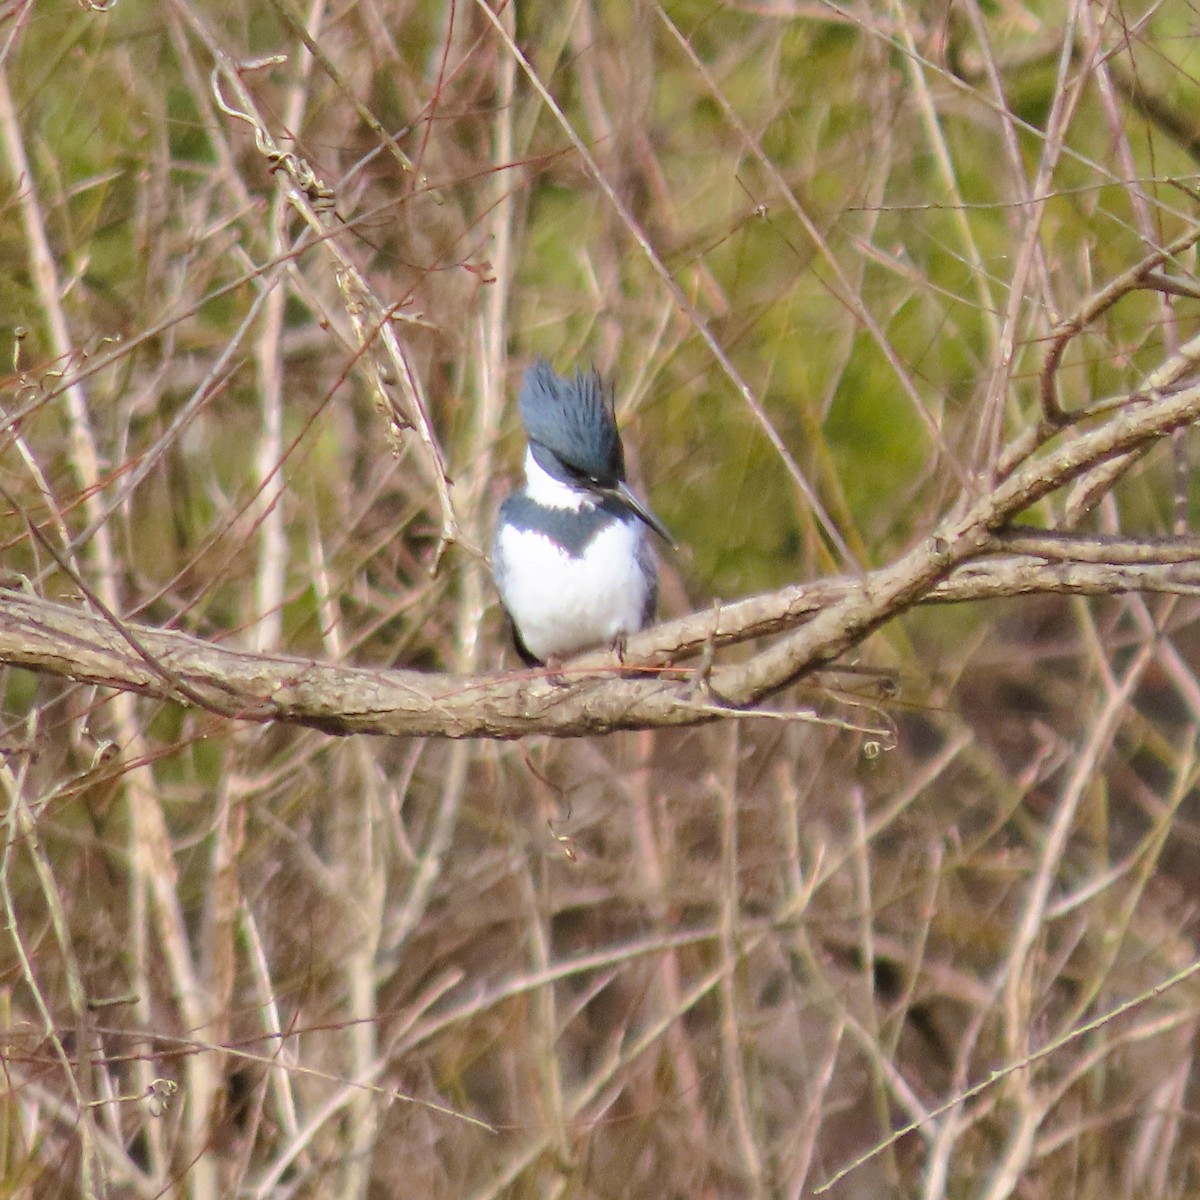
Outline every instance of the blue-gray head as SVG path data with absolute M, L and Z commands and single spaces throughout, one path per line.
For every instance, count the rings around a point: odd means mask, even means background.
M 672 541 L 665 527 L 634 494 L 626 483 L 623 450 L 616 423 L 613 398 L 594 365 L 587 372 L 577 368 L 572 379 L 557 374 L 545 358 L 539 356 L 526 371 L 519 396 L 519 409 L 532 455 L 540 467 L 557 480 L 599 496 L 615 498 L 668 542 Z
M 567 483 L 595 482 L 611 487 L 624 478 L 623 453 L 615 419 L 612 395 L 605 388 L 598 371 L 593 367 L 587 372 L 577 368 L 573 378 L 558 375 L 545 358 L 540 357 L 526 370 L 519 397 L 520 415 L 536 460 L 549 473 Z

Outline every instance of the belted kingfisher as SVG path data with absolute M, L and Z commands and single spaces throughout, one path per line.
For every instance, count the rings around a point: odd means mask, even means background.
M 519 410 L 528 441 L 525 465 L 526 484 L 510 495 L 500 508 L 492 553 L 493 572 L 504 609 L 512 621 L 517 652 L 529 664 L 559 660 L 577 651 L 608 643 L 618 645 L 653 620 L 657 597 L 657 570 L 647 528 L 671 544 L 669 532 L 626 483 L 623 450 L 615 419 L 613 397 L 594 367 L 568 378 L 561 376 L 540 356 L 526 371 L 519 396 Z

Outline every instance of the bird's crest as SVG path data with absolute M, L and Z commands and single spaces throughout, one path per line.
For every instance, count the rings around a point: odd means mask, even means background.
M 608 484 L 624 478 L 623 454 L 616 423 L 613 397 L 594 366 L 587 370 L 576 369 L 573 379 L 558 375 L 545 358 L 538 357 L 526 371 L 519 396 L 520 415 L 530 442 L 543 446 L 564 463 L 593 480 Z

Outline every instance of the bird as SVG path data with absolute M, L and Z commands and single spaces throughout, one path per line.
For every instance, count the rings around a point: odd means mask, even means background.
M 608 644 L 623 652 L 625 637 L 644 628 L 654 619 L 658 589 L 656 558 L 649 532 L 672 545 L 670 532 L 627 484 L 622 442 L 616 424 L 613 395 L 594 366 L 562 377 L 540 356 L 526 370 L 517 402 L 527 441 L 524 484 L 507 497 L 499 509 L 492 551 L 493 574 L 503 607 L 509 618 L 516 650 L 526 665 L 555 665 L 575 652 Z

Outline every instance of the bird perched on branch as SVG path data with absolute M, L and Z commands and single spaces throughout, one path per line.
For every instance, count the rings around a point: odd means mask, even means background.
M 525 463 L 526 483 L 507 498 L 500 509 L 492 554 L 493 571 L 501 601 L 512 623 L 517 651 L 526 663 L 555 663 L 577 651 L 607 643 L 622 648 L 626 636 L 645 627 L 653 619 L 657 597 L 657 569 L 648 529 L 670 544 L 669 532 L 626 483 L 623 449 L 616 424 L 612 394 L 594 367 L 568 378 L 558 375 L 544 358 L 539 358 L 527 369 L 519 395 L 519 410 L 528 441 Z

